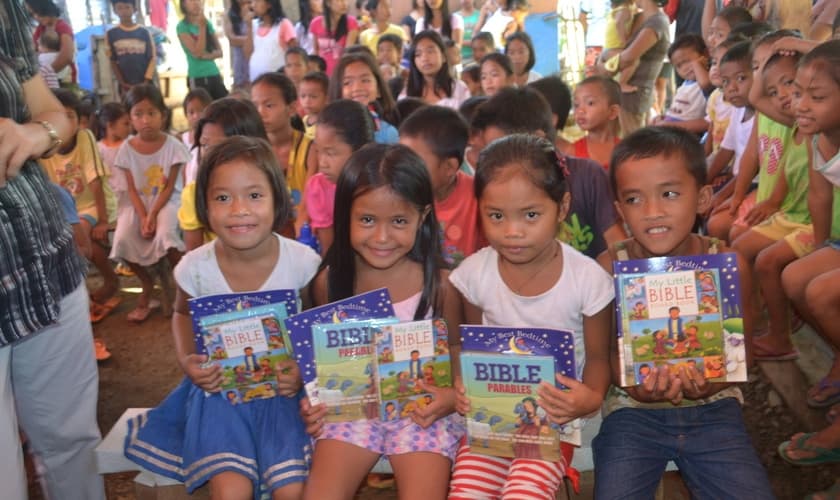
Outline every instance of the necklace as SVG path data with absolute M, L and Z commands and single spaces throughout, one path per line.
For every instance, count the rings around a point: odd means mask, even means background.
M 555 251 L 552 257 L 545 262 L 540 266 L 525 279 L 520 282 L 517 286 L 513 286 L 502 276 L 503 280 L 507 284 L 509 289 L 517 295 L 521 295 L 521 291 L 541 272 L 555 259 L 560 255 L 560 244 L 555 241 Z M 500 268 L 500 272 L 504 268 L 507 266 Z

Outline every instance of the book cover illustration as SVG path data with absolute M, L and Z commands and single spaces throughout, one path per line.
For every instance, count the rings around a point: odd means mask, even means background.
M 381 409 L 380 418 L 386 422 L 409 416 L 417 407 L 424 407 L 432 401 L 433 396 L 421 388 L 420 380 L 427 386 L 444 387 L 452 387 L 452 379 L 447 328 L 444 319 L 431 319 L 391 324 L 378 324 L 372 333 L 376 352 L 376 371 Z
M 391 318 L 395 315 L 389 293 L 385 287 L 375 290 L 308 310 L 285 319 L 285 323 L 289 336 L 294 356 L 298 363 L 306 392 L 311 404 L 319 404 L 323 401 L 319 394 L 327 382 L 319 382 L 312 327 L 319 324 L 336 324 L 350 321 Z M 354 344 L 345 347 L 355 349 Z M 328 399 L 330 393 L 325 393 Z
M 232 404 L 246 403 L 256 399 L 272 398 L 276 395 L 277 384 L 276 377 L 279 362 L 292 359 L 283 335 L 282 323 L 286 316 L 285 305 L 281 303 L 248 308 L 239 311 L 209 315 L 200 319 L 203 341 L 209 353 L 209 363 L 219 364 L 222 368 L 221 393 Z
M 215 314 L 239 311 L 252 307 L 281 303 L 285 304 L 286 315 L 296 314 L 301 307 L 297 290 L 291 289 L 277 289 L 242 293 L 218 294 L 193 298 L 188 301 L 188 306 L 190 310 L 197 353 L 211 355 L 204 345 L 204 337 L 201 330 L 200 321 L 203 317 Z
M 555 381 L 554 358 L 550 356 L 507 354 L 498 354 L 490 352 L 464 352 L 460 357 L 462 376 L 466 392 L 472 403 L 472 410 L 467 416 L 467 437 L 472 452 L 503 457 L 558 461 L 561 457 L 558 432 L 549 421 L 545 412 L 537 403 L 537 388 L 541 381 Z
M 743 330 L 743 315 L 737 259 L 734 253 L 665 257 L 614 262 L 619 352 L 622 367 L 622 387 L 640 384 L 652 367 L 666 365 L 676 373 L 682 366 L 702 372 L 707 379 L 717 382 L 741 382 L 747 380 L 746 359 Z
M 531 328 L 476 325 L 460 325 L 461 351 L 485 352 L 513 356 L 550 356 L 554 363 L 553 372 L 572 378 L 577 378 L 576 348 L 573 331 L 542 328 Z M 558 436 L 559 440 L 580 446 L 582 422 L 579 418 L 561 425 L 552 423 L 551 427 Z M 562 388 L 552 376 L 549 381 Z

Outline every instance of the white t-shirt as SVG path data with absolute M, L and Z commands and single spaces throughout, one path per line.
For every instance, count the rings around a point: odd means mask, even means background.
M 706 98 L 700 86 L 694 81 L 685 81 L 676 91 L 673 97 L 672 102 L 665 115 L 667 120 L 680 121 L 685 121 L 705 118 Z
M 173 272 L 176 282 L 185 293 L 193 297 L 233 292 L 221 271 L 216 257 L 215 246 L 219 240 L 213 240 L 185 254 L 176 266 Z M 316 274 L 321 258 L 309 247 L 299 242 L 275 234 L 280 246 L 279 256 L 273 271 L 258 290 L 291 289 L 299 290 L 307 285 Z
M 593 315 L 600 311 L 614 299 L 614 287 L 612 277 L 596 262 L 565 243 L 560 243 L 563 257 L 563 268 L 560 278 L 551 289 L 538 296 L 526 297 L 515 294 L 503 281 L 498 271 L 498 252 L 491 247 L 486 247 L 465 259 L 450 275 L 450 281 L 469 302 L 483 310 L 482 323 L 486 325 L 518 327 L 549 328 L 568 330 L 574 332 L 578 377 L 582 376 L 585 354 L 583 336 L 583 317 Z
M 729 124 L 720 147 L 730 150 L 734 152 L 733 165 L 733 175 L 737 176 L 740 169 L 740 161 L 749 140 L 753 127 L 755 119 L 755 112 L 748 120 L 744 121 L 743 118 L 747 107 L 735 108 L 731 115 Z
M 463 33 L 464 27 L 464 22 L 463 18 L 460 14 L 456 13 L 451 13 L 450 18 L 451 30 L 461 30 Z M 421 17 L 416 21 L 415 28 L 415 34 L 419 33 L 425 30 L 425 17 Z M 431 27 L 431 29 L 437 32 L 443 36 L 440 28 Z
M 504 13 L 503 9 L 500 7 L 489 16 L 486 20 L 480 31 L 483 32 L 489 32 L 493 37 L 496 47 L 500 48 L 505 46 L 504 32 L 509 24 L 514 21 L 513 17 Z

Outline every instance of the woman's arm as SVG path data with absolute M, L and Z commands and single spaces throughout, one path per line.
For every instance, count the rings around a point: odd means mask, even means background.
M 350 46 L 355 45 L 358 39 L 359 32 L 358 28 L 348 31 L 346 41 L 345 48 Z
M 650 28 L 644 28 L 639 33 L 630 44 L 630 45 L 619 53 L 618 66 L 613 73 L 617 72 L 636 63 L 640 58 L 658 42 L 658 36 L 654 30 Z
M 68 34 L 61 34 L 60 39 L 60 48 L 56 58 L 51 65 L 56 74 L 72 63 L 75 52 L 75 43 L 73 37 Z
M 206 35 L 213 40 L 213 44 L 215 48 L 212 52 L 207 53 L 206 58 L 209 59 L 217 59 L 223 57 L 223 51 L 220 43 L 216 34 L 214 33 L 209 33 Z

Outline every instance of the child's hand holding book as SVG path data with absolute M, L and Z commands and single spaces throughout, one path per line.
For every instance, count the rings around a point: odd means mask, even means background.
M 538 397 L 537 404 L 544 409 L 552 422 L 562 425 L 574 419 L 588 415 L 598 410 L 603 400 L 603 396 L 580 381 L 557 373 L 555 376 L 558 383 L 566 387 L 566 391 L 545 380 L 541 382 L 537 392 Z
M 311 437 L 316 438 L 320 435 L 323 430 L 324 422 L 328 410 L 326 404 L 322 403 L 313 406 L 310 402 L 308 398 L 305 397 L 300 399 L 300 415 L 305 425 L 306 431 Z
M 465 415 L 470 412 L 471 408 L 470 398 L 466 394 L 466 390 L 462 380 L 459 376 L 453 383 L 455 389 L 456 395 L 455 411 L 461 415 Z
M 421 407 L 417 407 L 411 415 L 411 419 L 418 425 L 424 428 L 428 427 L 436 421 L 456 411 L 456 403 L 457 397 L 455 389 L 451 387 L 437 387 L 425 384 L 421 379 L 418 382 L 422 391 L 432 395 L 432 402 L 425 406 Z
M 212 393 L 220 391 L 220 387 L 222 380 L 222 368 L 217 364 L 207 364 L 208 356 L 193 353 L 187 354 L 181 362 L 181 368 L 194 384 L 206 392 Z
M 653 367 L 651 371 L 641 384 L 625 388 L 629 395 L 638 401 L 643 402 L 656 402 L 669 401 L 675 405 L 679 404 L 683 398 L 682 385 L 682 379 L 678 377 L 674 377 L 667 366 Z

